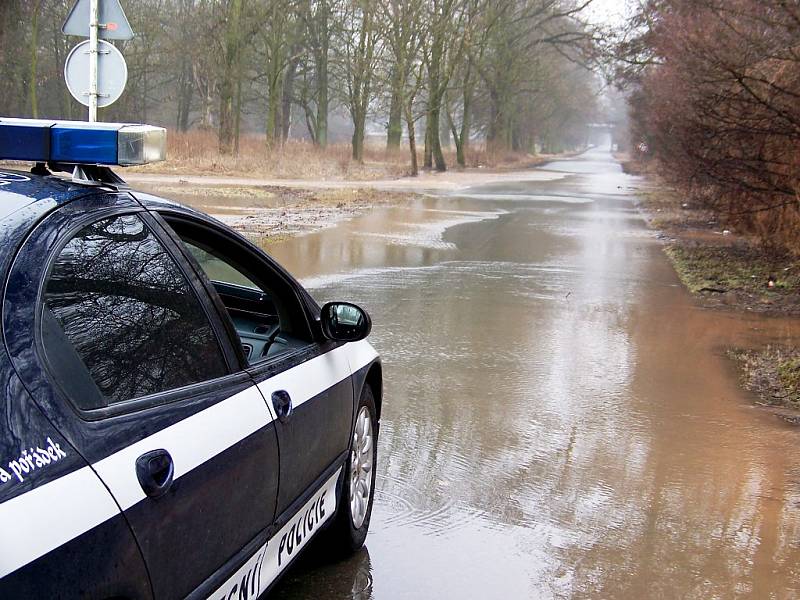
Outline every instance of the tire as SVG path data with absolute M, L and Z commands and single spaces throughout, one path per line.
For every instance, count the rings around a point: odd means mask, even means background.
M 330 530 L 332 546 L 338 548 L 343 555 L 353 554 L 363 546 L 368 532 L 371 516 L 375 486 L 376 472 L 378 423 L 374 397 L 370 386 L 365 385 L 360 398 L 349 456 L 346 462 L 341 497 L 335 519 Z M 360 450 L 363 455 L 371 447 L 371 461 L 368 471 L 358 468 L 356 458 Z M 361 435 L 368 421 L 369 427 L 369 446 L 365 446 L 367 437 Z M 368 490 L 363 489 L 368 481 Z M 367 462 L 362 459 L 362 466 Z

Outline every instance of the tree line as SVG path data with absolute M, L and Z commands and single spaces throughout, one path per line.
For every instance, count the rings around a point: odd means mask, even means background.
M 724 213 L 772 245 L 788 247 L 800 253 L 800 47 L 800 3 L 796 0 L 649 0 L 643 4 L 619 46 L 619 79 L 632 89 L 630 99 L 633 138 L 641 150 L 641 158 L 656 164 L 660 173 L 702 205 Z
M 262 132 L 269 147 L 278 147 L 290 137 L 304 136 L 323 149 L 330 141 L 332 115 L 348 115 L 353 160 L 362 160 L 369 127 L 383 127 L 389 150 L 407 145 L 414 174 L 417 170 L 418 145 L 426 168 L 447 169 L 443 145 L 453 143 L 456 163 L 464 166 L 469 145 L 480 139 L 490 152 L 558 151 L 585 143 L 587 123 L 593 120 L 598 83 L 588 67 L 595 53 L 597 34 L 582 17 L 590 0 L 138 0 L 122 3 L 137 37 L 118 44 L 129 65 L 128 88 L 120 101 L 100 113 L 104 120 L 157 122 L 184 131 L 196 126 L 217 131 L 221 153 L 237 153 L 241 135 L 250 131 Z M 65 37 L 59 30 L 73 0 L 4 0 L 0 4 L 0 74 L 5 82 L 0 104 L 0 114 L 16 116 L 83 118 L 83 108 L 70 97 L 62 77 L 65 56 L 79 39 Z

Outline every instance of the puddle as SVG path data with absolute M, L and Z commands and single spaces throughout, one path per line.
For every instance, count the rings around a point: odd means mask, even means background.
M 409 207 L 378 210 L 330 229 L 268 245 L 266 249 L 306 283 L 319 300 L 344 299 L 362 303 L 374 317 L 373 343 L 383 355 L 386 393 L 381 433 L 376 500 L 367 552 L 343 563 L 299 565 L 276 590 L 277 597 L 442 598 L 658 597 L 721 598 L 740 596 L 786 598 L 800 595 L 800 462 L 797 457 L 799 431 L 754 408 L 735 380 L 723 348 L 797 339 L 798 321 L 714 312 L 698 308 L 678 282 L 658 242 L 632 210 L 631 181 L 605 151 L 596 150 L 576 159 L 545 166 L 566 175 L 555 181 L 531 181 L 471 190 L 466 196 L 425 197 Z M 568 210 L 542 210 L 551 201 L 569 204 Z

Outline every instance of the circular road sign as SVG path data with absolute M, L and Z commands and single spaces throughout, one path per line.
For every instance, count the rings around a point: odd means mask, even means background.
M 120 51 L 110 43 L 103 40 L 98 40 L 98 89 L 97 106 L 101 108 L 113 104 L 121 95 L 126 85 L 128 73 L 126 63 Z M 72 96 L 83 105 L 89 106 L 89 39 L 75 46 L 69 54 L 66 60 L 64 71 L 67 86 Z

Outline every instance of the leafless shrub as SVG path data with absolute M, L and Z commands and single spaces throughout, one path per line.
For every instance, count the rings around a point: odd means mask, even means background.
M 800 152 L 800 2 L 780 0 L 654 0 L 646 5 L 648 66 L 636 74 L 639 86 L 632 98 L 633 132 L 637 142 L 645 142 L 650 159 L 656 161 L 662 174 L 694 200 L 725 215 L 743 229 L 759 236 L 765 245 L 800 252 Z

